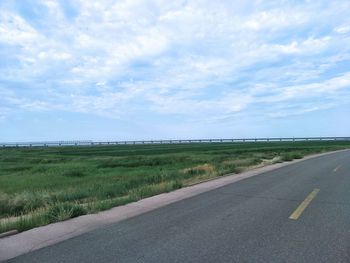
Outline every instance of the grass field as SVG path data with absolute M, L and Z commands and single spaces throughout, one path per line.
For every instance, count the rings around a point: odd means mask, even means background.
M 341 149 L 350 148 L 350 142 L 333 141 L 335 142 L 293 142 L 198 144 L 156 145 L 131 145 L 33 148 L 0 148 L 0 233 L 13 229 L 21 231 L 42 225 L 63 220 L 85 214 L 92 213 L 161 193 L 170 191 L 197 182 L 231 173 L 238 173 L 245 170 L 273 163 L 292 160 L 309 154 Z

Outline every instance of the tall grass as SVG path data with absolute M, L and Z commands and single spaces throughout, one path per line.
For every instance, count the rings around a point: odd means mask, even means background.
M 308 154 L 340 149 L 349 148 L 350 142 L 284 142 L 282 143 L 243 143 L 160 145 L 130 145 L 82 147 L 16 148 L 0 149 L 0 233 L 14 228 L 20 231 L 85 214 L 99 211 L 161 193 L 171 191 L 193 183 L 231 173 L 238 173 L 246 169 L 279 161 L 288 161 L 302 157 Z

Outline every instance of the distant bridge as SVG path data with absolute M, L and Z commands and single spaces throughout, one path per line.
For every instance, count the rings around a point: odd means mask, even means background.
M 289 137 L 285 138 L 273 137 L 271 138 L 245 138 L 233 139 L 235 138 L 227 139 L 187 139 L 165 140 L 148 140 L 126 141 L 97 141 L 87 140 L 65 141 L 53 141 L 31 142 L 8 142 L 0 143 L 0 147 L 42 147 L 65 146 L 87 146 L 110 145 L 131 145 L 154 144 L 178 144 L 201 143 L 232 143 L 255 142 L 285 142 L 308 141 L 350 141 L 350 137 Z

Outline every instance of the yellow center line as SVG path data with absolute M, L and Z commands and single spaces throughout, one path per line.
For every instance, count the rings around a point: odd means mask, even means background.
M 303 212 L 311 202 L 316 196 L 320 190 L 321 189 L 314 189 L 306 198 L 298 207 L 290 216 L 289 219 L 296 220 L 298 219 Z
M 340 165 L 336 167 L 333 171 L 333 172 L 337 172 L 337 170 L 342 166 Z

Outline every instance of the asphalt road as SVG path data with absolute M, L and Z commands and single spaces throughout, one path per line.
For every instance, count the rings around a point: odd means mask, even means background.
M 350 262 L 350 151 L 333 154 L 312 159 L 281 168 L 277 170 L 263 174 L 184 200 L 136 217 L 105 227 L 13 259 L 8 262 L 147 262 L 298 262 Z

